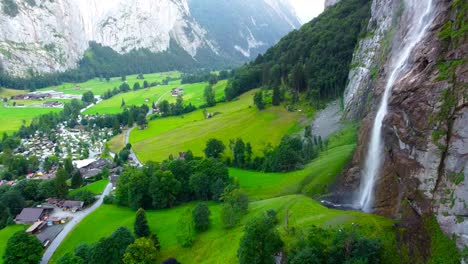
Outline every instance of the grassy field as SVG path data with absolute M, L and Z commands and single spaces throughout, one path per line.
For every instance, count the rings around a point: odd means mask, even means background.
M 115 87 L 119 87 L 122 83 L 121 77 L 114 77 L 108 82 L 104 79 L 95 78 L 83 83 L 64 83 L 57 86 L 53 86 L 41 89 L 42 91 L 53 90 L 63 92 L 67 94 L 82 94 L 87 91 L 92 91 L 96 95 L 100 95 L 104 94 L 107 90 L 112 89 Z M 180 78 L 181 74 L 178 72 L 167 72 L 163 73 L 144 74 L 145 79 L 143 80 L 136 79 L 138 75 L 130 75 L 125 78 L 132 89 L 134 82 L 140 82 L 140 85 L 143 85 L 144 80 L 146 80 L 150 83 L 155 82 L 155 81 L 160 82 L 167 77 L 176 78 Z M 80 87 L 80 89 L 75 89 L 76 87 Z
M 25 229 L 25 226 L 21 225 L 11 225 L 13 226 L 8 226 L 3 229 L 0 230 L 0 263 L 3 263 L 3 258 L 5 251 L 6 245 L 9 238 L 16 232 Z
M 22 90 L 9 89 L 0 87 L 0 97 L 3 98 L 8 98 L 8 99 L 15 95 L 22 94 L 26 93 L 26 91 Z
M 53 108 L 8 108 L 0 107 L 0 134 L 6 133 L 11 134 L 19 129 L 24 122 L 27 126 L 31 122 L 34 117 L 52 112 L 59 112 L 63 109 Z
M 148 128 L 144 130 L 135 130 L 131 132 L 130 142 L 141 161 L 155 160 L 159 161 L 165 159 L 171 154 L 176 154 L 180 151 L 190 150 L 196 155 L 203 155 L 203 150 L 208 139 L 215 138 L 222 140 L 227 147 L 229 140 L 240 137 L 245 141 L 251 143 L 255 154 L 259 154 L 268 143 L 277 144 L 284 135 L 298 128 L 298 120 L 305 115 L 297 112 L 288 112 L 283 106 L 271 107 L 260 112 L 253 105 L 253 95 L 257 90 L 253 90 L 241 96 L 239 100 L 227 103 L 222 103 L 212 108 L 207 108 L 208 112 L 219 114 L 210 119 L 205 119 L 201 109 L 183 116 L 158 119 L 150 122 Z
M 101 194 L 104 190 L 109 181 L 108 179 L 104 179 L 92 183 L 77 189 L 70 191 L 70 195 L 72 195 L 81 190 L 87 190 L 91 192 L 96 195 L 97 195 Z
M 118 153 L 119 152 L 124 148 L 125 144 L 125 139 L 126 131 L 125 129 L 122 133 L 114 137 L 107 143 L 110 151 L 114 153 Z
M 284 241 L 289 245 L 298 235 L 287 235 L 284 227 L 285 212 L 289 210 L 289 228 L 294 227 L 299 230 L 315 225 L 326 227 L 335 227 L 355 223 L 368 226 L 371 233 L 377 236 L 392 230 L 392 221 L 381 217 L 357 212 L 332 210 L 324 207 L 309 198 L 302 195 L 290 195 L 254 202 L 250 204 L 248 215 L 244 216 L 240 225 L 232 229 L 226 230 L 221 227 L 219 218 L 220 208 L 219 204 L 211 203 L 209 205 L 212 215 L 212 227 L 206 232 L 198 235 L 193 247 L 188 249 L 178 246 L 176 239 L 178 216 L 187 208 L 193 208 L 193 203 L 171 209 L 155 211 L 147 211 L 147 217 L 152 231 L 157 234 L 161 243 L 161 254 L 159 261 L 169 257 L 175 257 L 183 264 L 195 263 L 237 263 L 236 251 L 243 231 L 243 225 L 250 219 L 263 213 L 269 209 L 275 209 L 278 213 L 278 219 L 280 220 L 279 229 Z M 64 241 L 52 259 L 52 263 L 60 256 L 68 252 L 72 252 L 75 246 L 81 243 L 93 243 L 105 236 L 109 235 L 119 227 L 124 226 L 132 229 L 135 216 L 135 212 L 127 208 L 123 208 L 111 205 L 104 205 L 82 221 Z
M 134 105 L 139 106 L 145 104 L 150 105 L 161 97 L 162 97 L 162 100 L 168 100 L 170 103 L 175 102 L 177 97 L 172 96 L 170 92 L 173 88 L 176 88 L 182 85 L 176 84 L 171 84 L 169 85 L 162 85 L 148 89 L 144 89 L 136 91 L 131 91 L 123 94 L 119 94 L 111 98 L 100 103 L 84 112 L 85 115 L 100 114 L 114 114 L 122 112 L 121 104 L 123 99 L 127 106 Z M 209 84 L 205 83 L 196 83 L 194 84 L 189 84 L 183 85 L 184 89 L 184 103 L 186 104 L 191 103 L 197 107 L 205 103 L 203 95 L 205 87 Z M 224 97 L 224 90 L 228 81 L 220 81 L 215 87 L 216 97 L 218 101 Z

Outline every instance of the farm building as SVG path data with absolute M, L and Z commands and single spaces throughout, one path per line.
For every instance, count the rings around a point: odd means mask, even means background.
M 32 224 L 43 219 L 44 218 L 48 217 L 49 213 L 54 209 L 46 208 L 24 208 L 19 215 L 16 216 L 15 221 L 18 224 Z
M 171 92 L 172 96 L 177 97 L 177 96 L 181 96 L 185 93 L 184 92 L 183 88 L 179 87 L 180 88 L 173 88 Z

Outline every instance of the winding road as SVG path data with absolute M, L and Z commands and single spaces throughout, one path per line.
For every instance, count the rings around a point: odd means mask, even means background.
M 41 264 L 47 264 L 50 260 L 52 256 L 57 249 L 69 233 L 76 227 L 78 223 L 91 213 L 98 209 L 102 205 L 104 197 L 109 194 L 112 190 L 113 185 L 110 182 L 105 188 L 103 192 L 97 201 L 90 207 L 82 211 L 75 213 L 73 219 L 65 225 L 63 230 L 59 234 L 53 241 L 47 249 L 42 257 Z

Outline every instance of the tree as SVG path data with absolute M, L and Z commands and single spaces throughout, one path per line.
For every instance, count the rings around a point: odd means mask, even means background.
M 257 107 L 260 111 L 261 110 L 265 109 L 265 105 L 263 99 L 263 94 L 260 90 L 259 92 L 256 92 L 254 96 L 254 103 Z
M 134 83 L 133 88 L 133 90 L 137 91 L 137 90 L 141 89 L 140 83 L 139 82 L 135 82 L 137 83 Z
M 92 204 L 96 199 L 94 194 L 91 191 L 84 189 L 83 190 L 79 190 L 70 197 L 73 199 L 79 201 L 83 201 L 85 206 Z
M 212 87 L 212 85 L 207 85 L 204 91 L 204 95 L 206 102 L 207 106 L 210 107 L 215 106 L 216 104 L 215 92 L 214 91 Z
M 153 207 L 159 209 L 171 207 L 174 205 L 177 196 L 180 190 L 180 183 L 174 176 L 171 171 L 165 171 L 159 170 L 155 171 L 150 179 L 149 189 Z
M 144 80 L 143 85 L 144 88 L 149 88 L 149 84 L 147 80 Z
M 281 101 L 281 96 L 279 86 L 274 86 L 273 90 L 272 105 L 276 106 L 280 105 Z
M 157 259 L 157 250 L 152 240 L 151 239 L 143 237 L 136 239 L 134 243 L 129 245 L 124 255 L 123 260 L 124 264 L 151 264 L 156 263 Z
M 262 217 L 258 218 L 255 218 L 246 225 L 244 231 L 244 235 L 241 239 L 237 254 L 239 259 L 239 264 L 265 264 L 274 263 L 274 254 L 280 251 L 283 246 L 283 243 L 274 225 L 270 219 L 266 217 Z
M 85 92 L 82 96 L 82 101 L 87 104 L 91 104 L 94 103 L 95 98 L 93 93 L 91 92 L 93 91 L 89 91 Z
M 179 244 L 183 247 L 191 247 L 195 239 L 195 230 L 192 218 L 192 214 L 190 209 L 187 208 L 184 212 L 180 217 L 178 221 L 178 227 L 177 240 Z
M 192 213 L 193 220 L 195 228 L 196 231 L 201 232 L 208 230 L 211 221 L 210 218 L 211 213 L 208 207 L 205 203 L 199 203 L 194 209 Z
M 126 105 L 126 104 L 123 98 L 122 99 L 121 104 L 121 108 L 125 107 Z
M 81 258 L 70 253 L 68 253 L 57 259 L 57 264 L 83 264 L 85 263 L 82 258 Z
M 55 193 L 56 193 L 58 198 L 65 199 L 68 194 L 68 186 L 66 182 L 68 180 L 69 176 L 65 169 L 63 167 L 59 167 L 58 171 L 57 169 L 56 177 L 54 180 Z
M 22 209 L 26 206 L 26 203 L 21 193 L 16 190 L 12 189 L 11 189 L 0 195 L 0 202 L 2 203 L 7 207 L 10 214 L 14 216 L 20 213 Z
M 170 115 L 170 106 L 168 101 L 166 100 L 164 100 L 160 102 L 158 106 L 159 106 L 159 110 L 163 116 L 167 116 Z
M 8 240 L 6 245 L 5 254 L 3 259 L 5 264 L 35 264 L 39 263 L 42 257 L 43 249 L 42 245 L 38 239 L 34 236 L 27 233 L 23 231 L 18 231 L 11 236 Z
M 122 75 L 121 77 L 121 81 L 124 82 L 126 81 L 126 75 Z
M 206 149 L 205 147 L 204 151 L 206 158 L 213 158 L 217 159 L 220 158 L 223 153 L 225 149 L 225 146 L 223 142 L 219 140 L 215 139 L 211 138 L 213 139 L 209 139 L 206 144 Z
M 94 246 L 90 258 L 92 263 L 117 263 L 123 263 L 123 257 L 128 246 L 134 242 L 134 238 L 130 230 L 124 227 L 120 227 L 109 237 L 100 239 Z
M 228 186 L 222 196 L 223 204 L 221 210 L 221 222 L 225 228 L 231 228 L 235 226 L 240 220 L 242 216 L 247 213 L 248 207 L 248 196 L 236 188 L 233 189 Z
M 137 210 L 136 217 L 134 225 L 134 233 L 136 238 L 146 237 L 150 236 L 150 229 L 147 222 L 146 215 L 144 209 L 141 208 Z
M 71 187 L 74 189 L 81 187 L 81 186 L 83 183 L 83 179 L 81 174 L 80 174 L 79 170 L 75 170 L 72 174 L 71 181 Z
M 68 175 L 69 177 L 71 174 L 74 170 L 75 169 L 71 158 L 65 158 L 63 162 L 64 164 L 64 168 Z

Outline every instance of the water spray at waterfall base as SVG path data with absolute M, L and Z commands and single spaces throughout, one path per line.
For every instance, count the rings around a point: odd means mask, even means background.
M 406 0 L 405 5 L 406 9 L 410 17 L 406 32 L 402 44 L 398 50 L 393 52 L 392 59 L 390 65 L 390 70 L 383 95 L 373 124 L 366 158 L 363 169 L 361 173 L 361 182 L 358 196 L 354 202 L 355 206 L 366 212 L 371 212 L 374 199 L 374 188 L 383 163 L 383 154 L 384 144 L 382 136 L 382 127 L 384 118 L 387 114 L 388 104 L 392 89 L 398 79 L 406 71 L 411 53 L 424 36 L 432 21 L 433 0 L 428 1 L 422 0 Z

